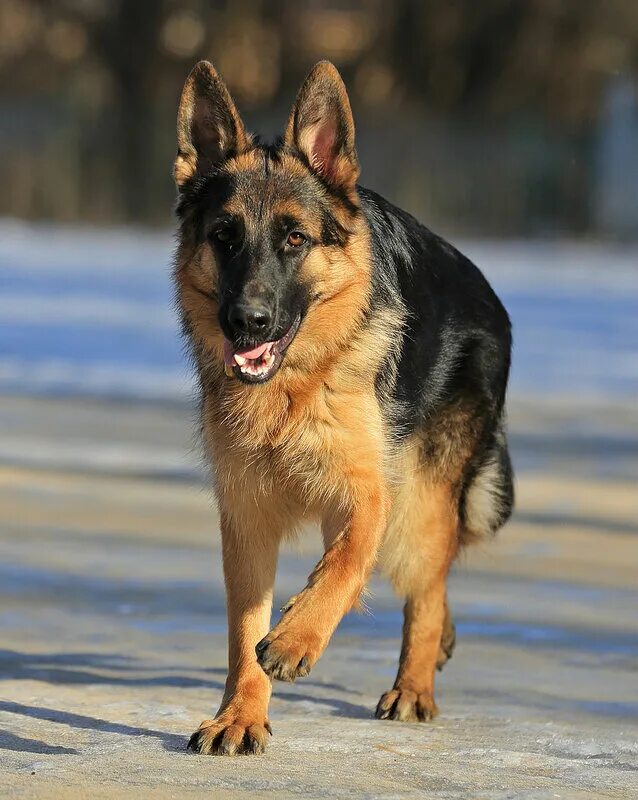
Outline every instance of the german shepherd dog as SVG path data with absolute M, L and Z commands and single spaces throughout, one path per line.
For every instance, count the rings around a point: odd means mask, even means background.
M 175 271 L 178 304 L 200 382 L 202 429 L 220 514 L 229 632 L 229 672 L 218 716 L 203 722 L 188 742 L 191 750 L 207 754 L 260 753 L 266 748 L 271 679 L 290 681 L 309 675 L 343 616 L 356 605 L 377 562 L 405 603 L 402 647 L 396 681 L 377 703 L 377 719 L 426 722 L 437 713 L 433 692 L 435 671 L 451 654 L 455 634 L 447 603 L 446 580 L 450 565 L 465 544 L 494 533 L 508 518 L 513 504 L 512 474 L 505 436 L 504 404 L 510 361 L 511 337 L 509 317 L 477 266 L 405 212 L 359 184 L 353 120 L 346 89 L 333 64 L 317 63 L 300 89 L 281 141 L 267 146 L 246 132 L 229 92 L 211 64 L 199 62 L 188 77 L 179 104 L 174 175 L 178 189 L 179 232 Z M 279 545 L 310 518 L 321 521 L 325 551 L 303 589 L 286 603 L 280 620 L 270 629 L 273 586 Z

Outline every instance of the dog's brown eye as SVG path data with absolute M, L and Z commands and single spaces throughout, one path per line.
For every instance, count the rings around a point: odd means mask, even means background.
M 297 231 L 292 231 L 288 236 L 287 240 L 287 244 L 292 247 L 298 247 L 305 243 L 307 239 L 301 232 Z

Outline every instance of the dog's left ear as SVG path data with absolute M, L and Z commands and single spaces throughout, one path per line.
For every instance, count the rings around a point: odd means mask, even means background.
M 229 92 L 213 65 L 206 61 L 201 61 L 196 64 L 185 83 L 180 100 L 177 124 L 177 137 L 178 151 L 174 167 L 175 184 L 180 188 L 191 179 L 206 172 L 222 163 L 225 159 L 247 147 L 249 139 Z
M 287 124 L 284 140 L 286 145 L 294 148 L 306 157 L 312 169 L 329 184 L 346 191 L 354 189 L 360 171 L 354 144 L 354 122 L 346 89 L 339 73 L 332 63 L 323 60 L 313 68 L 307 77 L 298 95 Z

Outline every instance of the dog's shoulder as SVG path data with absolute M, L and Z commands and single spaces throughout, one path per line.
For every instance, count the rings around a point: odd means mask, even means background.
M 370 230 L 376 282 L 393 285 L 400 291 L 404 301 L 412 311 L 418 311 L 420 306 L 425 310 L 439 314 L 464 314 L 477 321 L 482 311 L 488 326 L 499 321 L 506 322 L 506 312 L 495 293 L 479 268 L 466 256 L 442 237 L 432 231 L 406 211 L 393 204 L 377 193 L 363 187 L 358 187 L 362 210 Z
M 441 407 L 457 399 L 458 392 L 475 394 L 469 402 L 482 401 L 479 395 L 484 391 L 496 397 L 503 392 L 509 366 L 511 342 L 510 322 L 506 310 L 480 269 L 467 257 L 408 213 L 374 192 L 360 187 L 361 206 L 369 228 L 373 258 L 372 280 L 374 308 L 398 303 L 403 307 L 405 323 L 396 345 L 393 399 L 400 402 L 405 416 L 412 421 L 409 428 Z

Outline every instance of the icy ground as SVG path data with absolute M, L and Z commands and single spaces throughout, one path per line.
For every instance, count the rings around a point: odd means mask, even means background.
M 483 267 L 513 314 L 516 342 L 509 434 L 518 475 L 518 512 L 496 540 L 469 553 L 455 568 L 450 597 L 458 628 L 458 649 L 438 680 L 439 719 L 429 724 L 380 723 L 370 718 L 379 695 L 392 684 L 400 644 L 401 604 L 381 581 L 374 581 L 369 614 L 347 616 L 311 677 L 294 685 L 276 685 L 271 714 L 274 736 L 264 757 L 227 759 L 192 756 L 184 751 L 189 734 L 219 704 L 225 672 L 225 618 L 217 527 L 193 438 L 189 386 L 169 302 L 170 237 L 136 232 L 94 233 L 3 223 L 0 234 L 0 798 L 92 798 L 275 797 L 473 800 L 603 798 L 633 800 L 638 796 L 638 427 L 636 347 L 638 340 L 638 250 L 556 244 L 470 243 L 465 248 Z M 319 553 L 316 534 L 281 556 L 275 607 L 300 587 Z

